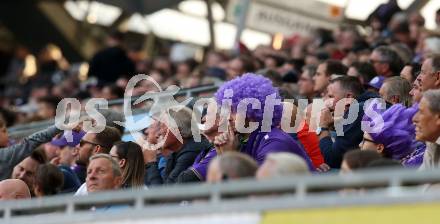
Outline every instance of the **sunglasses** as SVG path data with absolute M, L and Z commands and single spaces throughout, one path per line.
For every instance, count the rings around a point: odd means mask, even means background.
M 97 145 L 102 146 L 100 144 L 92 142 L 85 140 L 82 139 L 81 141 L 80 139 L 79 146 L 82 147 L 86 144 L 90 144 L 95 146 L 99 146 Z

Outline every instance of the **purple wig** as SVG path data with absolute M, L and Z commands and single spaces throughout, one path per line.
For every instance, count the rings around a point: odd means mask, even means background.
M 382 144 L 384 145 L 384 152 L 385 156 L 389 157 L 396 160 L 401 160 L 414 152 L 415 148 L 413 147 L 415 144 L 415 128 L 412 123 L 412 119 L 417 111 L 417 107 L 413 107 L 407 108 L 400 104 L 395 104 L 387 110 L 381 114 L 384 124 L 383 128 L 377 133 L 369 133 L 375 143 Z M 380 118 L 376 117 L 371 119 L 373 123 L 377 123 Z M 371 118 L 364 116 L 364 120 L 368 120 Z
M 225 97 L 225 91 L 232 90 L 234 94 L 230 98 L 232 101 L 232 107 L 231 109 L 233 113 L 236 113 L 239 102 L 243 99 L 250 98 L 254 98 L 258 100 L 261 104 L 261 109 L 252 109 L 250 104 L 246 112 L 247 119 L 257 122 L 261 123 L 263 119 L 263 115 L 265 104 L 266 97 L 270 95 L 275 94 L 275 99 L 281 99 L 278 89 L 274 87 L 269 79 L 257 74 L 250 73 L 246 73 L 241 76 L 227 82 L 222 85 L 216 93 L 215 97 L 218 104 L 221 105 L 224 99 L 230 99 L 227 97 Z M 276 126 L 280 123 L 282 115 L 282 104 L 274 105 L 272 124 L 272 126 Z

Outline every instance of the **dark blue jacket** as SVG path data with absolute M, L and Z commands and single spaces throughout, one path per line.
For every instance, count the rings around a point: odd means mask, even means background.
M 77 190 L 81 185 L 80 181 L 75 173 L 69 166 L 61 165 L 58 168 L 62 171 L 64 178 L 64 184 L 62 189 L 62 193 L 69 193 L 76 192 Z
M 87 167 L 86 165 L 78 164 L 73 168 L 73 170 L 74 172 L 78 178 L 81 184 L 85 183 L 87 175 Z
M 379 95 L 376 93 L 367 91 L 360 95 L 357 99 L 359 106 L 358 116 L 354 122 L 343 126 L 343 136 L 336 136 L 334 143 L 330 136 L 322 138 L 320 141 L 320 148 L 325 162 L 332 168 L 340 168 L 342 161 L 343 156 L 347 151 L 358 148 L 360 143 L 363 138 L 363 132 L 361 128 L 361 123 L 364 113 L 364 105 L 366 100 L 373 98 L 379 98 Z M 344 115 L 344 118 L 347 118 L 348 114 L 348 110 Z
M 165 170 L 165 175 L 166 176 L 162 177 L 157 162 L 153 162 L 146 164 L 146 180 L 144 181 L 147 186 L 159 185 L 166 184 L 173 184 L 180 181 L 183 182 L 179 176 L 183 172 L 189 168 L 194 162 L 196 158 L 203 150 L 212 148 L 210 143 L 205 139 L 203 137 L 201 142 L 196 142 L 192 139 L 190 139 L 184 144 L 180 150 L 171 154 L 167 159 Z

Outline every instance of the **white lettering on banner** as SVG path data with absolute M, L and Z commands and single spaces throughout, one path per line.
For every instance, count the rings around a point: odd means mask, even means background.
M 320 1 L 313 0 L 309 1 L 296 1 L 292 0 L 288 1 L 272 0 L 257 0 L 259 3 L 276 7 L 289 10 L 290 9 L 295 10 L 295 12 L 303 12 L 315 17 L 324 19 L 325 21 L 329 20 L 337 22 L 342 22 L 343 16 L 343 8 L 335 5 Z
M 332 29 L 332 28 L 336 27 L 336 24 L 328 23 L 320 20 L 294 13 L 284 10 L 268 7 L 261 4 L 253 4 L 250 6 L 249 13 L 247 19 L 247 24 L 251 27 L 256 29 L 260 29 L 272 33 L 282 33 L 286 35 L 290 35 L 294 33 L 307 34 L 311 32 L 315 28 L 319 27 Z
M 257 2 L 253 1 L 249 7 L 246 23 L 246 26 L 258 30 L 274 34 L 277 33 L 281 33 L 285 35 L 300 34 L 308 34 L 316 28 L 323 28 L 332 29 L 336 28 L 337 24 L 336 22 L 329 20 L 317 18 L 313 16 L 309 16 L 295 12 L 290 11 L 286 9 L 273 7 Z M 235 11 L 238 3 L 231 2 L 228 8 L 228 15 L 227 19 L 231 22 L 236 23 L 236 18 Z M 317 10 L 323 10 L 322 8 Z

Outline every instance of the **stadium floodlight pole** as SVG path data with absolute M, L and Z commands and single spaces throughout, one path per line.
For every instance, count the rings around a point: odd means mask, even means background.
M 215 50 L 216 46 L 215 41 L 216 41 L 215 36 L 215 22 L 213 18 L 212 6 L 213 0 L 205 0 L 207 9 L 207 18 L 209 26 L 210 39 L 210 43 L 209 46 L 210 50 Z
M 238 11 L 237 26 L 237 30 L 234 43 L 234 49 L 238 55 L 239 52 L 239 47 L 241 36 L 242 33 L 246 25 L 246 23 L 247 15 L 251 0 L 242 0 L 237 4 L 236 9 Z

